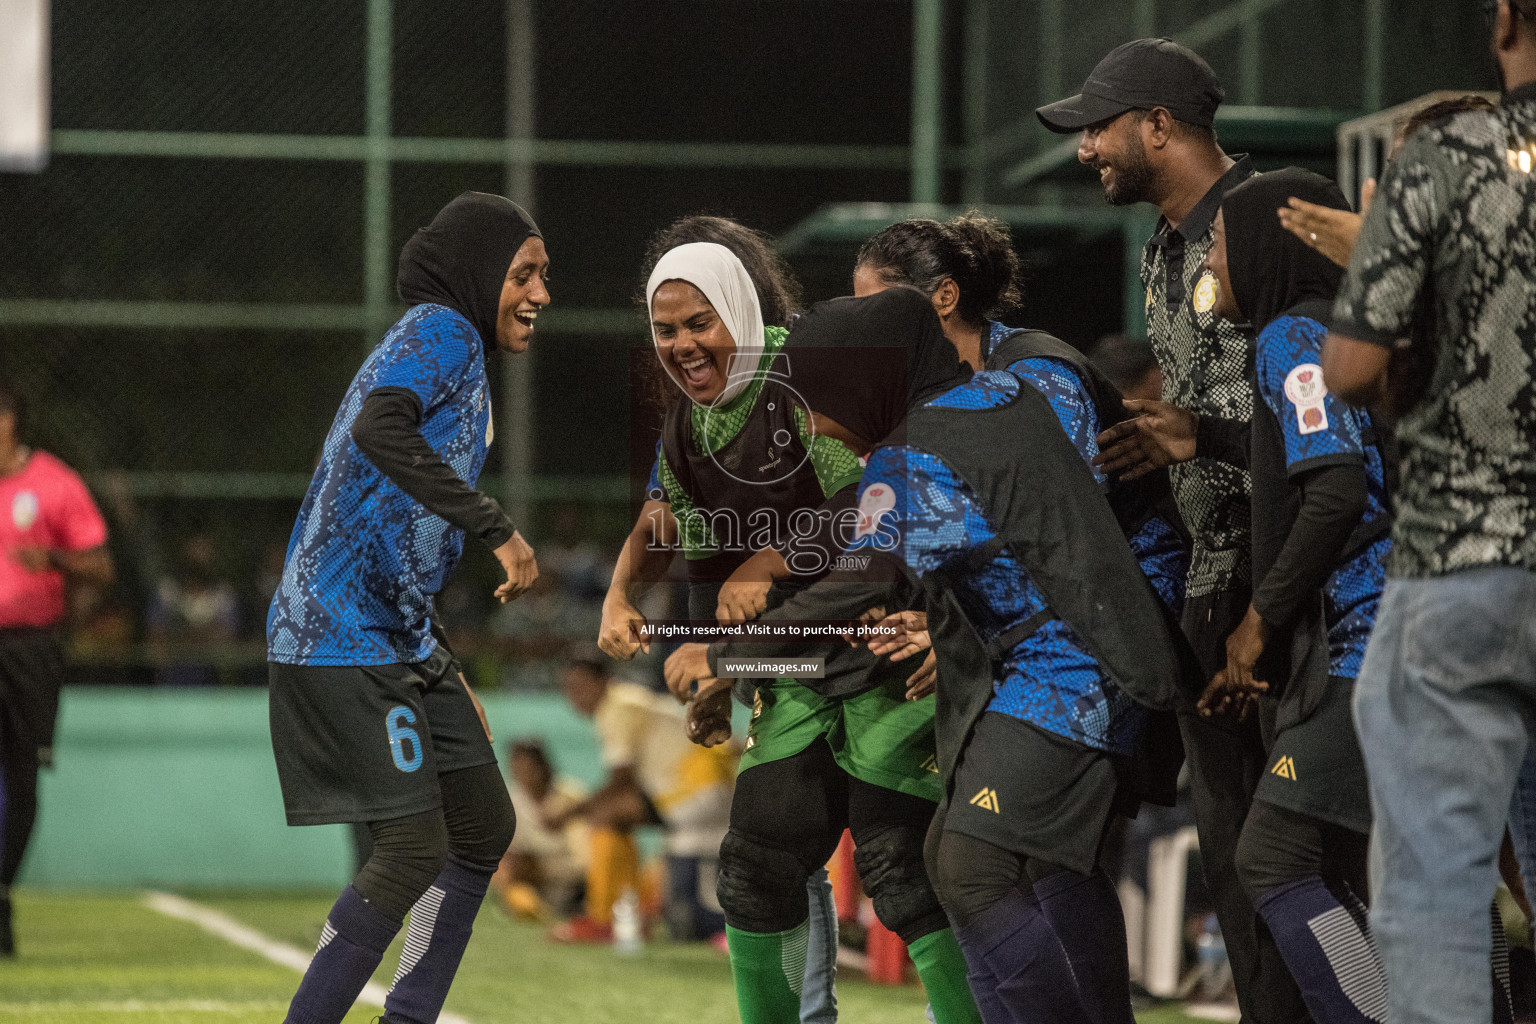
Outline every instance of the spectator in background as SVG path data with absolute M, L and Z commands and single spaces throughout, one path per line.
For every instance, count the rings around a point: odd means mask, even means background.
M 613 570 L 613 560 L 607 556 L 601 547 L 587 537 L 585 509 L 576 504 L 563 504 L 554 509 L 551 536 L 541 549 L 546 553 L 542 564 L 559 573 L 563 588 L 573 600 L 601 603 L 606 594 Z
M 113 578 L 105 522 L 79 476 L 57 458 L 25 446 L 26 408 L 22 393 L 0 379 L 0 809 L 0 957 L 15 956 L 9 890 L 19 871 L 36 819 L 39 767 L 50 765 L 64 659 L 56 632 L 66 617 L 69 589 L 74 586 L 105 587 Z
M 707 748 L 690 743 L 684 732 L 684 710 L 669 696 L 610 676 L 607 659 L 594 649 L 571 660 L 562 675 L 566 696 L 578 713 L 593 720 L 608 775 L 602 787 L 565 814 L 549 820 L 550 827 L 558 827 L 571 818 L 584 818 L 592 825 L 585 914 L 556 929 L 553 936 L 562 941 L 608 941 L 612 934 L 612 907 L 626 889 L 639 889 L 638 857 L 632 830 L 645 824 L 665 827 L 668 888 L 666 918 L 675 939 L 705 938 L 724 930 L 724 919 L 714 895 L 719 846 L 729 826 L 735 755 L 729 744 Z
M 175 686 L 209 686 L 219 684 L 218 668 L 207 659 L 221 646 L 233 643 L 239 635 L 239 601 L 234 587 L 217 576 L 217 549 L 209 536 L 198 533 L 185 541 L 178 556 L 175 575 L 159 580 L 147 614 L 148 637 L 157 657 L 166 659 L 156 675 L 156 684 Z
M 541 742 L 521 741 L 508 744 L 509 791 L 519 824 L 513 840 L 492 883 L 504 908 L 510 915 L 544 920 L 576 914 L 584 893 L 588 854 L 587 826 L 583 820 L 571 818 L 561 827 L 551 827 L 549 821 L 565 819 L 585 795 L 578 784 L 557 777 Z
M 1379 871 L 1374 872 L 1371 923 L 1386 970 L 1393 1024 L 1489 1021 L 1491 1001 L 1486 907 L 1494 891 L 1495 861 L 1519 766 L 1531 744 L 1528 717 L 1536 689 L 1536 381 L 1531 364 L 1536 345 L 1536 181 L 1531 174 L 1536 135 L 1536 1 L 1499 0 L 1486 6 L 1506 92 L 1496 112 L 1465 112 L 1417 131 L 1387 170 L 1361 226 L 1321 357 L 1326 387 L 1348 401 L 1361 404 L 1382 396 L 1394 344 L 1427 321 L 1436 347 L 1436 373 L 1425 395 L 1396 426 L 1401 457 L 1392 553 L 1380 611 L 1357 685 L 1355 717 L 1369 776 Z
M 1163 376 L 1149 341 L 1124 335 L 1112 334 L 1103 337 L 1088 350 L 1087 357 L 1116 387 L 1127 400 L 1158 401 L 1162 396 Z

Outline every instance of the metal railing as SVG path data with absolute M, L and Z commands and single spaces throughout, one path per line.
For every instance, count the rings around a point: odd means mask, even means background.
M 1350 202 L 1358 209 L 1364 181 L 1377 177 L 1385 165 L 1397 133 L 1415 113 L 1436 103 L 1475 94 L 1495 103 L 1500 99 L 1497 93 L 1459 90 L 1439 90 L 1375 113 L 1342 122 L 1337 129 L 1338 160 L 1336 180 Z

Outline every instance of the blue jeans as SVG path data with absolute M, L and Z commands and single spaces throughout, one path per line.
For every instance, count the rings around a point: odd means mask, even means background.
M 1529 737 L 1524 713 L 1536 707 L 1536 573 L 1505 567 L 1486 567 L 1423 580 L 1388 580 L 1355 693 L 1355 720 L 1369 775 L 1374 818 L 1371 924 L 1386 972 L 1392 1024 L 1475 1024 L 1491 1020 L 1489 905 L 1497 883 L 1497 856 Z
M 1509 827 L 1521 877 L 1528 899 L 1536 898 L 1536 746 L 1532 746 L 1522 763 L 1510 809 Z
M 804 977 L 800 1000 L 800 1024 L 836 1024 L 837 1008 L 835 993 L 835 975 L 838 946 L 838 922 L 831 884 L 826 868 L 821 868 L 810 875 L 807 885 L 809 908 L 809 933 Z

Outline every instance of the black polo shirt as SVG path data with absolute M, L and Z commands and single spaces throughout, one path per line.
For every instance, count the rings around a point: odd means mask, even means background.
M 1248 327 L 1212 316 L 1216 282 L 1202 268 L 1213 240 L 1212 225 L 1225 195 L 1255 173 L 1250 158 L 1244 155 L 1214 184 L 1176 230 L 1160 217 L 1155 234 L 1144 249 L 1140 274 L 1146 291 L 1149 339 L 1163 372 L 1163 400 L 1202 415 L 1246 422 L 1252 418 L 1254 398 L 1249 371 L 1253 348 Z M 1175 499 L 1195 541 L 1186 594 L 1193 598 L 1250 582 L 1250 484 L 1248 472 L 1212 458 L 1199 457 L 1170 469 Z

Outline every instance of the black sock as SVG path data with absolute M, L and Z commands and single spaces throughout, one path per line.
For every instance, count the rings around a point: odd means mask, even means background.
M 1085 1010 L 1096 1024 L 1134 1024 L 1131 1006 L 1127 935 L 1117 892 L 1103 870 L 1085 876 L 1069 871 L 1058 872 L 1033 885 L 1043 913 L 1061 943 L 1077 980 Z
M 975 965 L 968 979 L 985 1021 L 992 1024 L 1000 1008 L 1009 1015 L 1003 1021 L 1050 1021 L 1054 1024 L 1095 1024 L 1082 1008 L 1073 971 L 1063 947 L 1035 900 L 1015 890 L 954 932 L 969 964 Z
M 431 1024 L 437 1019 L 468 942 L 491 875 L 450 857 L 437 879 L 412 909 L 409 928 L 394 983 L 386 1000 L 386 1021 Z
M 379 964 L 385 951 L 400 927 L 400 922 L 392 920 L 370 905 L 350 884 L 334 904 L 326 920 L 316 952 L 290 1005 L 284 1024 L 339 1024 Z
M 1362 931 L 1349 908 L 1341 904 L 1319 876 L 1312 875 L 1274 889 L 1262 896 L 1257 907 L 1302 993 L 1304 1002 L 1316 1020 L 1344 1024 L 1378 1024 L 1386 1020 L 1387 1000 L 1384 971 L 1369 933 Z

